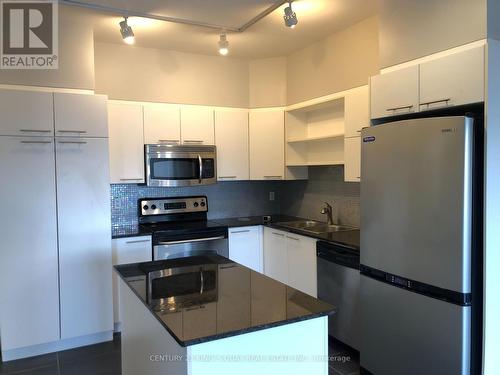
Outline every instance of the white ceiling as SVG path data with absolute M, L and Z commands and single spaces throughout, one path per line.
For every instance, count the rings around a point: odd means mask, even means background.
M 377 13 L 379 0 L 295 0 L 292 5 L 300 22 L 295 29 L 285 28 L 282 17 L 284 5 L 242 33 L 227 33 L 230 44 L 230 56 L 235 57 L 252 59 L 287 55 L 335 32 L 343 29 Z M 93 0 L 89 2 L 121 9 L 153 14 L 233 27 L 239 27 L 273 4 L 273 0 L 148 0 L 144 1 L 124 0 Z M 137 46 L 172 50 L 213 55 L 217 55 L 218 30 L 156 20 L 136 18 L 132 17 L 128 20 L 135 33 Z M 91 22 L 94 26 L 94 33 L 96 42 L 122 43 L 118 23 L 122 18 L 111 13 L 99 12 L 92 12 Z M 83 11 L 79 7 L 74 7 L 73 11 Z

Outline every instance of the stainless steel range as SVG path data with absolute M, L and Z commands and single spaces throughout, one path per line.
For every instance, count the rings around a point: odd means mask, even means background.
M 146 198 L 139 200 L 139 223 L 152 232 L 153 248 L 153 260 L 170 259 L 211 254 L 215 253 L 228 258 L 228 234 L 227 227 L 207 220 L 208 200 L 206 196 L 193 196 L 191 197 L 161 198 Z

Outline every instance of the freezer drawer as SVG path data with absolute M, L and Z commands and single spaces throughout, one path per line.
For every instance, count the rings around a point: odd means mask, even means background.
M 361 302 L 361 327 L 363 334 L 361 342 L 360 357 L 361 366 L 375 375 L 416 375 L 469 374 L 470 358 L 470 332 L 471 306 L 465 307 L 441 301 L 372 279 L 361 274 L 360 298 Z

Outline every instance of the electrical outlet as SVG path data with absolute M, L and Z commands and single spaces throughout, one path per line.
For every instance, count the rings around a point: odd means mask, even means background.
M 269 201 L 274 201 L 275 199 L 275 192 L 269 192 Z

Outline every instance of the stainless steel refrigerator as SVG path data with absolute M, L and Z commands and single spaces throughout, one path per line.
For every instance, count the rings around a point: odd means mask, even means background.
M 361 276 L 362 338 L 360 346 L 361 367 L 376 375 L 447 374 L 471 374 L 480 352 L 481 257 L 481 164 L 481 123 L 468 116 L 411 119 L 374 126 L 362 131 L 361 227 Z

